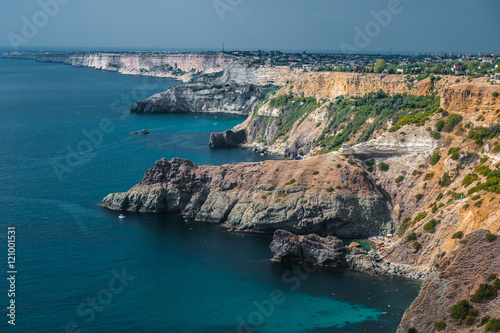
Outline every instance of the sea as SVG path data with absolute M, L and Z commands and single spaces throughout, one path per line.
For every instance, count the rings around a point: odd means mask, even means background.
M 398 277 L 379 277 L 343 269 L 330 269 L 273 262 L 269 245 L 273 235 L 231 232 L 216 224 L 187 221 L 175 214 L 157 214 L 125 213 L 126 219 L 118 218 L 119 212 L 106 210 L 97 205 L 108 193 L 126 191 L 141 180 L 145 171 L 161 158 L 187 158 L 199 165 L 207 164 L 218 165 L 280 158 L 241 149 L 212 149 L 208 147 L 210 132 L 226 130 L 242 122 L 244 118 L 219 114 L 130 114 L 130 104 L 181 83 L 173 80 L 124 75 L 58 64 L 0 58 L 0 223 L 1 280 L 0 285 L 0 332 L 255 332 L 268 333 L 291 332 L 395 332 L 403 314 L 420 291 L 420 283 Z M 147 128 L 149 135 L 133 134 Z

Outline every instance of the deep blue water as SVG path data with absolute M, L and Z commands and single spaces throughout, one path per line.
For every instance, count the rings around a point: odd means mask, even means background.
M 403 313 L 418 293 L 418 284 L 398 278 L 381 278 L 344 270 L 328 270 L 289 266 L 269 261 L 272 255 L 268 248 L 272 236 L 232 233 L 216 225 L 188 222 L 173 214 L 127 214 L 126 220 L 119 220 L 116 213 L 101 208 L 96 205 L 108 192 L 125 191 L 140 181 L 145 171 L 161 158 L 179 157 L 192 159 L 197 164 L 220 164 L 259 160 L 267 158 L 242 149 L 210 150 L 207 145 L 210 132 L 231 128 L 244 119 L 235 117 L 206 115 L 135 115 L 127 113 L 131 103 L 178 83 L 172 81 L 122 75 L 56 64 L 43 64 L 25 60 L 0 59 L 0 151 L 2 159 L 0 166 L 0 251 L 4 254 L 0 282 L 1 331 L 26 332 L 76 332 L 158 332 L 394 332 Z M 16 326 L 7 324 L 8 286 L 5 277 L 7 269 L 7 226 L 16 226 Z M 129 134 L 144 128 L 152 133 L 146 136 Z

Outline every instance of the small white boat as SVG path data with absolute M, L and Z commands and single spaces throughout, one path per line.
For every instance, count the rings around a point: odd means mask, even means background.
M 127 217 L 123 214 L 120 214 L 119 217 L 120 219 L 124 219 Z
M 216 126 L 220 125 L 218 123 L 214 123 L 215 127 Z

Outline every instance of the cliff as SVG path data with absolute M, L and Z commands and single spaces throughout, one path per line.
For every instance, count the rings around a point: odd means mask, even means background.
M 101 70 L 118 72 L 122 74 L 151 76 L 178 79 L 185 82 L 191 81 L 192 77 L 199 73 L 208 74 L 221 71 L 237 61 L 235 57 L 222 53 L 215 52 L 197 53 L 159 53 L 145 52 L 123 53 L 89 52 L 9 52 L 5 55 L 10 58 L 25 59 L 33 59 L 40 62 L 62 63 L 77 67 L 87 67 Z
M 136 102 L 131 108 L 131 113 L 192 113 L 201 112 L 226 113 L 244 115 L 248 115 L 252 110 L 255 104 L 272 86 L 224 84 L 207 86 L 199 85 L 190 85 L 173 87 L 161 93 L 156 94 L 144 100 Z
M 250 114 L 257 102 L 267 98 L 267 93 L 276 90 L 276 85 L 285 83 L 291 72 L 288 68 L 280 67 L 273 67 L 253 66 L 244 63 L 239 59 L 220 71 L 212 74 L 200 73 L 192 76 L 190 82 L 185 86 L 173 87 L 162 93 L 156 94 L 144 100 L 136 102 L 131 108 L 131 112 L 140 113 L 173 113 L 196 112 L 215 112 L 237 114 L 246 116 Z
M 186 160 L 175 159 L 170 162 L 163 160 L 157 162 L 156 166 L 147 171 L 142 181 L 127 192 L 111 194 L 104 198 L 100 205 L 109 209 L 148 212 L 177 212 L 201 222 L 221 223 L 225 226 L 232 229 L 256 232 L 271 232 L 278 229 L 283 229 L 299 233 L 313 232 L 322 235 L 334 234 L 343 237 L 365 237 L 381 230 L 388 232 L 393 231 L 390 204 L 360 169 L 335 155 L 326 155 L 305 161 L 268 161 L 260 163 L 244 163 L 219 167 L 211 166 L 197 166 Z
M 323 132 L 328 130 L 332 119 L 331 104 L 343 99 L 358 98 L 377 91 L 383 91 L 391 96 L 398 94 L 409 94 L 418 96 L 434 94 L 440 98 L 440 107 L 450 112 L 454 112 L 463 116 L 475 110 L 492 114 L 500 107 L 500 98 L 493 98 L 493 92 L 499 90 L 497 85 L 491 85 L 486 78 L 469 79 L 452 76 L 442 76 L 439 80 L 431 82 L 430 78 L 419 81 L 412 76 L 347 73 L 304 72 L 295 74 L 274 96 L 291 95 L 295 97 L 308 97 L 316 99 L 318 105 L 311 110 L 305 110 L 297 117 L 290 119 L 287 115 L 287 107 L 272 107 L 269 102 L 258 104 L 254 113 L 250 115 L 243 123 L 235 127 L 234 131 L 245 129 L 248 135 L 245 141 L 242 145 L 246 147 L 256 147 L 295 159 L 314 155 L 318 153 L 319 138 Z M 373 123 L 373 117 L 368 117 L 366 121 L 365 127 L 360 129 L 357 135 L 350 136 L 346 143 L 353 145 L 357 143 L 362 131 L 368 129 Z M 283 121 L 287 122 L 286 133 L 280 133 L 279 128 Z M 474 120 L 475 125 L 488 125 L 488 119 L 481 121 Z M 392 126 L 389 118 L 385 120 L 385 125 Z M 376 137 L 378 133 L 373 133 L 372 138 Z

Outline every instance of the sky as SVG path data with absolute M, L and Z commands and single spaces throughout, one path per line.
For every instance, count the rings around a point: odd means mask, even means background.
M 366 53 L 406 53 L 452 52 L 456 54 L 486 52 L 500 53 L 500 0 L 494 0 L 30 0 L 2 1 L 0 5 L 0 46 L 5 49 L 47 49 L 135 50 L 139 49 L 192 51 L 197 50 L 221 50 L 223 42 L 226 50 L 264 50 Z

